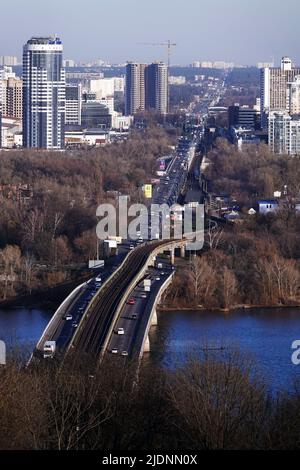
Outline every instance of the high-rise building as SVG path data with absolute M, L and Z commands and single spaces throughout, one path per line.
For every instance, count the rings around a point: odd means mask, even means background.
M 125 108 L 125 115 L 132 115 L 138 112 L 147 109 L 154 109 L 163 114 L 167 113 L 168 103 L 168 68 L 163 62 L 153 63 L 149 65 L 129 62 L 126 66 Z
M 267 123 L 266 117 L 268 113 L 275 111 L 289 111 L 288 86 L 289 83 L 294 82 L 296 76 L 300 74 L 300 69 L 292 67 L 292 60 L 287 57 L 283 57 L 281 61 L 281 66 L 279 67 L 269 68 L 269 67 L 261 69 L 261 107 L 262 123 L 264 127 Z
M 153 109 L 157 110 L 160 114 L 166 114 L 168 107 L 168 68 L 166 64 L 159 62 L 161 63 L 154 63 L 147 66 L 145 70 L 145 105 L 146 109 Z
M 51 149 L 62 149 L 64 145 L 65 101 L 66 86 L 65 83 L 65 72 L 62 62 L 63 46 L 61 40 L 57 37 L 33 37 L 24 45 L 23 52 L 23 146 Z
M 22 91 L 23 83 L 21 79 L 17 77 L 10 77 L 1 81 L 1 95 L 2 97 L 0 101 L 2 101 L 2 115 L 7 117 L 11 117 L 18 118 L 22 119 Z
M 13 56 L 0 56 L 0 66 L 14 66 L 18 65 L 18 61 L 17 57 Z
M 143 64 L 130 62 L 126 64 L 125 98 L 125 115 L 132 115 L 136 113 L 145 109 L 145 74 L 146 64 Z
M 291 115 L 298 114 L 300 114 L 300 75 L 296 75 L 294 81 L 289 83 L 288 84 L 287 92 L 288 106 L 288 110 Z
M 80 125 L 81 123 L 82 96 L 82 89 L 81 84 L 66 84 L 66 101 L 65 124 L 68 125 Z
M 300 120 L 298 116 L 290 116 L 288 112 L 285 111 L 281 112 L 274 112 L 270 113 L 268 118 L 269 124 L 269 147 L 274 153 L 278 154 L 299 155 L 300 153 Z

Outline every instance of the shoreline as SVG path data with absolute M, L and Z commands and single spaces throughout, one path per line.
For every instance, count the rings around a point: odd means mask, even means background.
M 262 308 L 266 309 L 285 308 L 300 308 L 300 304 L 278 304 L 272 305 L 252 304 L 254 305 L 248 304 L 239 304 L 226 309 L 219 307 L 206 307 L 198 305 L 189 307 L 185 306 L 168 306 L 158 305 L 157 310 L 161 312 L 176 311 L 192 311 L 197 312 L 208 311 L 212 311 L 226 313 L 231 313 L 236 310 L 245 310 Z
M 0 308 L 12 308 L 19 305 L 28 305 L 36 303 L 40 303 L 44 304 L 49 303 L 61 303 L 68 294 L 78 285 L 83 282 L 90 277 L 86 275 L 78 278 L 78 279 L 63 283 L 47 288 L 40 290 L 35 290 L 30 293 L 20 295 L 3 300 L 0 301 Z

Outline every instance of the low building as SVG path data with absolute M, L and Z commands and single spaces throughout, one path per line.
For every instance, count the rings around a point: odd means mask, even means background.
M 110 142 L 109 136 L 109 132 L 98 128 L 94 129 L 84 129 L 79 126 L 66 126 L 65 131 L 65 146 L 68 147 L 93 146 L 99 146 L 104 145 Z
M 279 207 L 279 202 L 275 199 L 265 199 L 261 200 L 258 200 L 257 202 L 260 214 L 264 214 L 273 213 L 277 211 Z
M 257 110 L 252 108 L 248 106 L 241 106 L 238 104 L 228 107 L 228 119 L 229 127 L 231 126 L 238 127 L 255 130 L 260 128 L 260 114 Z
M 168 79 L 168 83 L 171 85 L 184 85 L 186 83 L 186 79 L 185 76 L 169 76 Z
M 92 101 L 83 102 L 82 104 L 81 123 L 84 128 L 99 128 L 109 130 L 112 126 L 112 115 L 108 107 L 104 105 L 101 101 L 96 100 Z
M 23 143 L 22 134 L 22 120 L 18 118 L 11 118 L 2 116 L 0 130 L 1 128 L 1 138 L 0 140 L 2 148 L 12 148 L 21 147 Z

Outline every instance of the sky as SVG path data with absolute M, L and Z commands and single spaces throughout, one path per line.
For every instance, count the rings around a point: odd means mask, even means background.
M 21 58 L 23 45 L 32 35 L 60 35 L 64 45 L 64 58 L 73 59 L 77 61 L 88 61 L 99 58 L 115 63 L 123 63 L 129 60 L 143 61 L 166 60 L 166 48 L 161 46 L 145 45 L 140 43 L 160 43 L 169 39 L 178 44 L 173 48 L 171 60 L 172 64 L 186 65 L 195 60 L 222 60 L 248 65 L 263 61 L 270 62 L 273 56 L 276 64 L 284 54 L 289 56 L 300 65 L 299 21 L 300 13 L 300 0 L 294 0 L 104 0 L 15 0 L 11 2 L 1 0 L 0 55 L 15 55 Z

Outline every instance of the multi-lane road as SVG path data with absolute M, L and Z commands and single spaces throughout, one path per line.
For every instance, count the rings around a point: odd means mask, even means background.
M 129 294 L 124 305 L 119 314 L 117 319 L 107 347 L 107 352 L 111 354 L 116 355 L 135 357 L 139 356 L 145 331 L 157 296 L 161 287 L 173 273 L 173 268 L 169 263 L 163 262 L 166 260 L 158 260 L 163 265 L 160 269 L 153 267 L 148 269 L 143 279 L 139 281 Z M 145 290 L 145 280 L 150 282 L 150 291 Z
M 104 353 L 109 342 L 108 350 L 116 349 L 129 354 L 133 351 L 135 340 L 141 329 L 146 313 L 155 300 L 155 294 L 172 272 L 171 266 L 164 266 L 165 270 L 159 274 L 156 269 L 149 270 L 147 274 L 152 280 L 151 294 L 139 293 L 140 286 L 133 285 L 135 279 L 142 269 L 145 269 L 145 264 L 152 251 L 166 242 L 157 240 L 161 234 L 147 234 L 152 236 L 153 240 L 140 244 L 136 241 L 126 241 L 119 250 L 119 255 L 108 263 L 103 271 L 83 285 L 76 296 L 72 300 L 59 319 L 57 326 L 52 336 L 46 338 L 56 342 L 57 351 L 63 355 L 67 352 L 77 351 L 92 354 L 98 357 Z M 152 203 L 172 205 L 176 203 L 188 176 L 196 152 L 197 138 L 181 137 L 178 141 L 176 152 L 164 176 L 154 191 Z M 116 319 L 116 312 L 118 312 L 128 289 L 131 285 L 132 291 L 137 317 L 131 318 L 128 324 L 127 314 L 132 309 L 130 304 L 125 304 L 125 314 L 120 316 Z M 126 333 L 117 334 L 113 332 L 115 328 L 124 328 L 124 333 L 126 324 Z M 113 346 L 120 341 L 124 342 L 117 346 Z M 119 326 L 114 325 L 116 320 Z M 149 226 L 151 231 L 151 220 Z

